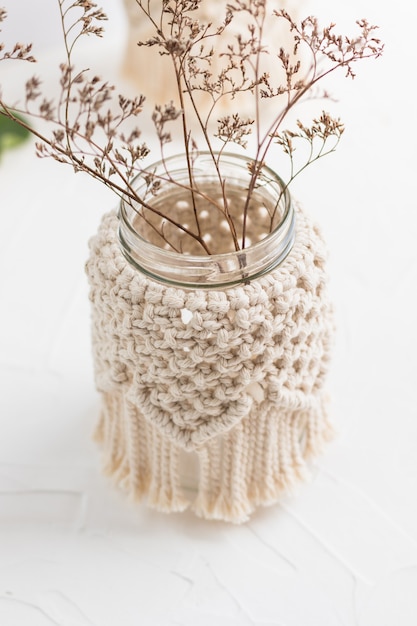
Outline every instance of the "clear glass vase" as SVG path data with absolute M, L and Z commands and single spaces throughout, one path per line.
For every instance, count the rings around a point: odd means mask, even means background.
M 105 472 L 134 499 L 146 499 L 149 506 L 163 512 L 181 511 L 190 506 L 201 517 L 243 523 L 257 506 L 271 504 L 308 473 L 308 458 L 317 455 L 333 430 L 327 417 L 325 383 L 333 335 L 332 308 L 327 296 L 326 251 L 319 229 L 299 208 L 295 210 L 284 184 L 274 172 L 265 168 L 248 212 L 245 237 L 241 213 L 250 178 L 250 162 L 239 156 L 223 155 L 221 170 L 226 182 L 224 193 L 230 213 L 226 217 L 218 202 L 205 203 L 207 193 L 214 197 L 218 178 L 210 155 L 202 154 L 194 164 L 193 180 L 198 198 L 190 196 L 188 171 L 183 157 L 174 157 L 168 162 L 171 178 L 167 183 L 166 164 L 155 164 L 153 180 L 162 181 L 156 196 L 149 191 L 151 181 L 134 181 L 143 202 L 157 208 L 157 213 L 123 200 L 119 209 L 104 216 L 96 235 L 91 240 L 87 271 L 91 288 L 93 347 L 96 385 L 102 396 L 102 408 L 96 436 L 103 449 Z M 189 236 L 199 225 L 201 237 Z M 230 228 L 230 217 L 235 225 L 234 236 Z
M 280 177 L 269 168 L 263 167 L 261 177 L 254 192 L 246 221 L 245 249 L 241 250 L 234 249 L 230 226 L 222 211 L 207 202 L 201 202 L 197 209 L 202 238 L 212 252 L 210 256 L 195 240 L 158 217 L 147 215 L 147 223 L 138 216 L 139 206 L 122 201 L 119 216 L 120 220 L 119 237 L 123 254 L 132 265 L 155 280 L 185 288 L 212 288 L 221 289 L 259 277 L 271 271 L 285 259 L 292 247 L 295 235 L 295 214 L 290 195 Z M 195 221 L 192 198 L 186 189 L 189 185 L 189 175 L 184 155 L 177 155 L 157 164 L 151 168 L 156 179 L 168 177 L 165 170 L 169 170 L 170 180 L 161 184 L 161 190 L 153 198 L 149 193 L 147 182 L 141 179 L 132 185 L 143 200 L 153 204 L 165 215 L 171 215 L 178 223 L 189 225 Z M 228 212 L 235 225 L 238 244 L 242 246 L 243 216 L 243 207 L 251 177 L 248 158 L 226 153 L 221 159 L 221 175 L 226 182 L 225 193 L 228 199 Z M 212 156 L 208 153 L 202 153 L 193 162 L 193 183 L 204 195 L 208 193 L 222 203 L 218 173 Z M 164 230 L 165 234 L 170 228 L 176 250 L 181 248 L 181 252 L 176 251 L 156 232 Z

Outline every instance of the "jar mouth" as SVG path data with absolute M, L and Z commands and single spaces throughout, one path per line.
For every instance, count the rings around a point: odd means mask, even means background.
M 190 254 L 162 248 L 149 241 L 138 232 L 133 223 L 138 213 L 131 204 L 122 198 L 119 209 L 119 240 L 123 254 L 131 265 L 147 276 L 157 281 L 170 285 L 195 289 L 225 288 L 248 282 L 270 272 L 283 262 L 293 246 L 295 235 L 295 224 L 296 218 L 289 192 L 281 178 L 269 166 L 263 166 L 263 177 L 259 184 L 261 191 L 273 201 L 279 201 L 280 209 L 280 218 L 275 227 L 260 240 L 240 250 L 210 254 Z M 251 160 L 244 156 L 228 153 L 224 153 L 221 162 L 221 173 L 229 180 L 228 173 L 238 182 L 241 176 L 248 175 L 248 165 Z M 180 171 L 183 176 L 186 167 L 184 155 L 177 155 L 169 158 L 150 167 L 152 171 L 167 167 L 173 177 Z M 208 168 L 213 165 L 212 156 L 208 153 L 200 153 L 193 165 L 193 174 L 196 179 L 207 176 Z M 138 193 L 143 185 L 143 178 L 139 176 Z

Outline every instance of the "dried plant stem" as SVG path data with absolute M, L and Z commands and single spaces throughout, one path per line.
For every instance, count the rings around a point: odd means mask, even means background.
M 268 209 L 270 230 L 275 227 L 282 198 L 293 180 L 310 165 L 336 149 L 343 132 L 343 124 L 324 111 L 307 126 L 298 120 L 296 129 L 283 129 L 283 125 L 299 103 L 312 98 L 315 91 L 333 72 L 345 69 L 347 77 L 354 78 L 353 65 L 360 60 L 379 57 L 384 47 L 375 36 L 376 27 L 363 20 L 358 21 L 359 32 L 356 37 L 336 35 L 333 24 L 320 29 L 317 18 L 309 16 L 297 24 L 282 8 L 267 12 L 276 0 L 230 0 L 223 18 L 214 25 L 202 22 L 199 17 L 203 0 L 162 0 L 156 4 L 148 0 L 136 0 L 138 11 L 154 32 L 148 39 L 139 41 L 138 46 L 155 47 L 158 54 L 169 58 L 175 75 L 175 90 L 167 104 L 154 104 L 152 119 L 164 168 L 163 173 L 144 163 L 150 151 L 145 142 L 140 143 L 141 131 L 136 125 L 136 118 L 142 113 L 145 96 L 129 98 L 122 95 L 114 96 L 114 86 L 85 70 L 77 70 L 73 62 L 74 51 L 84 36 L 103 37 L 101 22 L 108 18 L 92 0 L 58 0 L 66 61 L 60 65 L 59 94 L 55 102 L 42 96 L 41 82 L 35 75 L 25 84 L 25 105 L 12 106 L 5 101 L 0 90 L 0 113 L 29 130 L 37 139 L 37 153 L 73 167 L 75 172 L 82 171 L 106 186 L 125 202 L 177 252 L 182 247 L 167 240 L 163 224 L 167 222 L 198 243 L 205 254 L 211 254 L 199 213 L 199 201 L 205 201 L 224 217 L 230 234 L 230 241 L 236 251 L 244 249 L 249 240 L 248 227 L 252 201 L 257 188 L 266 179 L 265 166 L 276 145 L 289 161 L 289 173 L 274 207 Z M 235 214 L 231 215 L 228 197 L 231 185 L 223 171 L 223 158 L 232 145 L 244 151 L 254 126 L 254 146 L 248 159 L 250 176 L 241 210 L 239 237 Z M 158 195 L 166 183 L 181 187 L 191 203 L 195 228 L 187 227 L 170 214 L 170 207 L 156 208 Z M 165 146 L 172 142 L 171 129 L 179 124 L 189 183 L 176 180 L 170 171 Z M 217 177 L 219 194 L 210 195 L 204 186 L 200 189 L 194 166 L 202 144 L 204 152 L 210 155 Z M 281 47 L 273 51 L 274 41 L 265 42 L 266 20 L 276 20 L 286 25 L 293 39 L 288 52 Z M 35 61 L 29 45 L 17 44 L 8 52 L 0 42 L 0 61 Z M 236 96 L 243 96 L 252 103 L 253 119 L 233 109 Z M 16 117 L 15 113 L 24 115 L 36 122 L 40 119 L 50 125 L 53 133 L 49 136 Z M 306 141 L 309 147 L 305 160 L 296 164 L 295 145 Z M 262 99 L 274 100 L 276 113 L 270 118 L 264 116 Z M 271 73 L 262 70 L 262 61 L 267 52 L 275 64 Z M 244 26 L 234 30 L 230 25 L 243 17 Z M 148 211 L 159 218 L 161 226 L 149 219 Z M 5 9 L 0 8 L 0 25 L 6 17 Z M 228 106 L 226 114 L 218 110 L 226 101 Z M 146 188 L 144 197 L 137 189 Z M 302 46 L 307 54 L 298 53 Z M 320 97 L 329 98 L 324 90 Z M 271 84 L 271 75 L 278 84 Z M 212 129 L 217 114 L 216 129 Z

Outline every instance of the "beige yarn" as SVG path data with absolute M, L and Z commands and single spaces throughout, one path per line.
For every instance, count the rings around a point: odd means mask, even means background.
M 133 268 L 122 255 L 117 237 L 118 219 L 115 213 L 106 215 L 91 242 L 87 272 L 91 287 L 93 348 L 97 389 L 102 393 L 103 407 L 96 436 L 102 445 L 106 470 L 129 495 L 136 499 L 147 495 L 148 505 L 164 512 L 181 511 L 190 506 L 201 517 L 238 522 L 244 522 L 256 506 L 275 503 L 282 492 L 307 475 L 306 459 L 319 452 L 331 433 L 325 409 L 324 383 L 332 335 L 332 315 L 326 292 L 325 249 L 318 230 L 303 213 L 298 211 L 296 239 L 292 250 L 283 263 L 272 272 L 247 284 L 224 290 L 186 290 L 157 283 Z M 200 465 L 196 495 L 193 502 L 181 484 L 180 459 L 194 452 Z

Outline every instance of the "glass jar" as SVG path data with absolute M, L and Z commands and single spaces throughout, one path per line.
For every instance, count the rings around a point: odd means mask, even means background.
M 148 193 L 153 180 L 135 182 L 142 200 L 170 214 L 171 222 L 148 210 L 139 218 L 140 207 L 123 200 L 119 210 L 104 216 L 96 235 L 91 240 L 87 272 L 91 288 L 93 349 L 96 384 L 103 397 L 97 437 L 103 448 L 105 470 L 132 499 L 146 498 L 149 506 L 164 512 L 182 511 L 190 506 L 199 517 L 243 523 L 257 506 L 276 502 L 282 493 L 308 474 L 308 458 L 317 455 L 333 430 L 327 417 L 325 384 L 333 333 L 332 308 L 327 296 L 326 251 L 319 229 L 303 211 L 294 209 L 289 194 L 280 178 L 266 167 L 254 194 L 247 221 L 246 248 L 237 251 L 234 244 L 244 237 L 238 199 L 247 194 L 250 162 L 239 156 L 223 155 L 221 170 L 226 180 L 225 196 L 237 230 L 231 238 L 230 223 L 218 207 L 194 206 L 188 191 L 188 171 L 181 156 L 168 161 L 173 181 L 166 183 L 165 164 L 155 164 L 153 181 L 163 181 L 157 195 Z M 219 183 L 209 155 L 202 154 L 194 164 L 194 184 L 205 193 Z M 174 223 L 191 231 L 199 221 L 202 237 L 191 237 Z M 208 256 L 207 247 L 215 252 Z
M 174 251 L 159 237 L 159 245 L 155 245 L 155 226 L 160 228 L 165 219 L 150 228 L 138 218 L 138 207 L 122 200 L 120 208 L 119 239 L 124 256 L 137 269 L 156 280 L 184 288 L 223 289 L 261 276 L 271 271 L 285 259 L 292 247 L 295 235 L 295 214 L 289 192 L 278 175 L 269 168 L 263 167 L 261 178 L 257 186 L 247 222 L 246 244 L 252 244 L 240 251 L 232 250 L 232 240 L 228 224 L 223 215 L 210 206 L 200 210 L 200 224 L 204 231 L 203 239 L 211 243 L 219 239 L 229 245 L 230 251 L 207 255 L 202 248 L 200 255 Z M 151 167 L 156 179 L 165 177 L 168 168 L 172 181 L 162 184 L 163 188 L 154 198 L 149 198 L 148 185 L 142 178 L 134 189 L 145 200 L 155 203 L 162 213 L 174 215 L 177 221 L 184 224 L 193 220 L 191 199 L 183 200 L 188 194 L 182 189 L 189 184 L 189 175 L 184 156 L 179 154 Z M 225 154 L 221 160 L 221 174 L 226 183 L 226 194 L 236 198 L 234 221 L 241 230 L 242 208 L 250 181 L 249 160 L 239 155 Z M 200 189 L 213 191 L 219 187 L 218 175 L 212 156 L 208 153 L 201 153 L 193 163 L 193 178 Z M 274 212 L 270 233 L 267 227 L 271 220 L 268 215 Z M 184 237 L 184 232 L 175 233 L 178 240 Z M 257 242 L 251 242 L 256 236 Z M 143 233 L 147 230 L 148 238 Z

